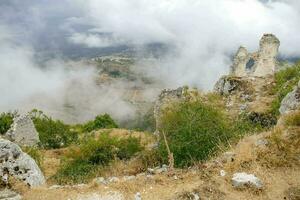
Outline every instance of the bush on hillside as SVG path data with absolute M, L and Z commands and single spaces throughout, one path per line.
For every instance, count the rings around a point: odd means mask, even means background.
M 278 116 L 280 114 L 279 111 L 280 106 L 281 102 L 286 95 L 293 90 L 294 86 L 298 85 L 297 84 L 300 80 L 300 62 L 298 62 L 292 67 L 280 71 L 275 74 L 275 81 L 276 85 L 273 89 L 273 93 L 277 96 L 276 97 L 272 103 L 270 112 L 274 115 Z
M 0 134 L 5 134 L 9 129 L 10 128 L 12 123 L 13 123 L 13 119 L 14 117 L 12 113 L 8 112 L 9 113 L 1 113 L 0 116 Z
M 114 120 L 107 114 L 103 114 L 105 115 L 100 115 L 96 116 L 94 120 L 90 121 L 83 125 L 83 130 L 86 132 L 90 132 L 94 130 L 105 128 L 118 128 L 118 126 Z
M 196 162 L 205 160 L 217 150 L 219 145 L 226 143 L 233 135 L 231 126 L 227 118 L 222 111 L 216 109 L 212 106 L 204 103 L 198 100 L 193 102 L 183 102 L 174 104 L 169 110 L 165 110 L 160 122 L 162 124 L 160 132 L 164 132 L 166 136 L 170 148 L 174 155 L 175 166 L 180 167 L 190 166 Z M 165 144 L 161 135 L 160 147 L 160 151 L 164 158 L 167 158 Z
M 49 149 L 65 147 L 76 141 L 78 137 L 78 135 L 76 132 L 72 131 L 70 126 L 63 123 L 62 121 L 58 120 L 54 120 L 50 117 L 47 116 L 40 111 L 33 110 L 31 114 L 32 115 L 32 119 L 36 129 L 39 134 L 40 141 L 40 145 L 44 148 Z
M 54 178 L 61 184 L 85 182 L 95 175 L 102 168 L 109 165 L 113 161 L 118 158 L 118 159 L 125 160 L 129 159 L 139 152 L 143 150 L 139 139 L 131 137 L 127 138 L 120 138 L 112 137 L 107 134 L 101 134 L 98 139 L 93 138 L 89 138 L 85 140 L 80 144 L 78 148 L 74 148 L 70 151 L 65 160 L 61 168 L 55 176 Z

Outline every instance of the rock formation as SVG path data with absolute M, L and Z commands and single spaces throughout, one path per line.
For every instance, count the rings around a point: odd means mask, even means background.
M 168 89 L 166 89 L 162 90 L 161 94 L 160 94 L 158 99 L 155 103 L 154 110 L 154 116 L 156 124 L 156 130 L 158 130 L 160 126 L 160 120 L 162 112 L 162 111 L 166 106 L 172 102 L 181 100 L 184 98 L 184 94 L 185 88 L 181 87 L 178 88 L 174 90 Z
M 278 54 L 278 50 L 280 45 L 280 41 L 276 37 L 275 35 L 271 34 L 264 34 L 260 41 L 260 46 L 258 51 L 253 53 L 249 53 L 245 47 L 240 47 L 237 52 L 234 58 L 233 65 L 231 66 L 231 70 L 230 75 L 242 77 L 245 76 L 257 76 L 262 77 L 274 74 L 275 70 L 276 70 L 277 62 L 276 58 Z
M 0 172 L 1 178 L 3 182 L 8 183 L 9 181 L 9 176 L 12 176 L 24 182 L 29 186 L 39 186 L 45 183 L 44 177 L 41 171 L 35 162 L 28 154 L 24 153 L 18 145 L 11 142 L 7 140 L 0 139 Z
M 22 146 L 34 146 L 38 144 L 39 142 L 39 135 L 35 128 L 35 127 L 31 119 L 30 115 L 26 114 L 24 115 L 14 117 L 14 121 L 11 127 L 5 135 L 5 138 Z
M 282 101 L 280 106 L 279 111 L 281 114 L 285 114 L 291 111 L 292 111 L 296 110 L 300 108 L 300 82 L 299 80 L 298 86 L 295 87 L 293 91 L 287 94 Z

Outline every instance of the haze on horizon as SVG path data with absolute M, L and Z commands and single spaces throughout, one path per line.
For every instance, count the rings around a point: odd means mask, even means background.
M 292 59 L 300 57 L 300 1 L 294 0 L 183 0 L 70 0 L 42 0 L 38 1 L 30 0 L 1 0 L 0 5 L 0 87 L 1 94 L 0 103 L 0 111 L 19 109 L 31 100 L 38 96 L 37 107 L 52 104 L 48 109 L 56 108 L 61 110 L 67 98 L 76 106 L 83 107 L 73 115 L 81 115 L 85 110 L 87 114 L 81 117 L 84 121 L 97 113 L 107 112 L 120 119 L 134 114 L 133 108 L 121 99 L 122 91 L 126 90 L 126 83 L 115 83 L 113 87 L 96 88 L 93 80 L 96 74 L 93 66 L 84 66 L 70 69 L 68 63 L 75 60 L 118 52 L 128 49 L 143 49 L 149 45 L 156 44 L 166 47 L 165 52 L 150 70 L 142 68 L 150 77 L 158 77 L 167 87 L 174 88 L 184 85 L 195 86 L 204 90 L 209 90 L 220 76 L 229 72 L 232 56 L 240 45 L 246 46 L 251 51 L 258 49 L 258 40 L 265 33 L 273 33 L 281 40 L 280 55 L 282 59 Z M 75 80 L 78 84 L 76 88 L 72 90 L 67 86 Z

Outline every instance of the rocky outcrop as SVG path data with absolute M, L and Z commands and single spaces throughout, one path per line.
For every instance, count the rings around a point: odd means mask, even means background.
M 277 60 L 276 58 L 278 54 L 278 50 L 280 45 L 280 42 L 275 35 L 271 34 L 264 34 L 260 41 L 260 46 L 258 51 L 253 53 L 249 53 L 245 47 L 240 47 L 237 52 L 234 58 L 233 63 L 230 74 L 234 76 L 242 77 L 245 76 L 254 76 L 263 77 L 269 75 L 273 75 L 276 70 L 277 66 Z
M 280 106 L 279 111 L 281 114 L 285 114 L 291 111 L 293 111 L 299 109 L 300 109 L 300 82 L 299 80 L 298 86 L 295 87 L 293 91 L 287 94 L 282 101 Z
M 14 121 L 11 127 L 5 135 L 5 138 L 22 146 L 34 146 L 38 144 L 40 140 L 39 139 L 39 135 L 35 128 L 35 127 L 31 119 L 30 115 L 26 114 L 24 115 L 19 116 L 17 115 L 14 119 Z
M 9 176 L 12 176 L 24 182 L 29 186 L 39 186 L 45 183 L 44 177 L 41 171 L 35 162 L 28 154 L 24 153 L 18 145 L 11 142 L 7 140 L 0 139 L 0 174 L 3 182 L 8 183 L 9 181 Z
M 160 120 L 162 112 L 163 109 L 167 107 L 170 103 L 176 101 L 180 101 L 184 99 L 185 88 L 181 87 L 178 88 L 174 90 L 168 89 L 166 89 L 162 90 L 161 94 L 160 94 L 158 99 L 155 103 L 154 110 L 154 116 L 156 124 L 156 130 L 158 130 L 160 126 Z
M 252 174 L 248 174 L 243 172 L 244 173 L 236 173 L 233 175 L 232 182 L 233 187 L 240 189 L 248 187 L 253 187 L 257 189 L 261 189 L 263 186 L 263 185 L 262 181 Z
M 244 98 L 248 99 L 252 98 L 250 97 L 253 93 L 253 82 L 255 82 L 255 80 L 253 80 L 247 77 L 224 76 L 222 76 L 216 83 L 214 87 L 214 92 L 218 93 L 218 94 L 226 96 L 238 93 L 239 92 L 241 93 L 241 97 Z

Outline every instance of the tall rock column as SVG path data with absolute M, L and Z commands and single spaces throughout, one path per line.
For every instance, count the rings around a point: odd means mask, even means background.
M 277 62 L 276 58 L 278 54 L 278 50 L 280 45 L 280 41 L 279 40 L 275 35 L 271 34 L 264 34 L 260 41 L 260 48 L 258 54 L 258 58 L 254 67 L 254 71 L 253 75 L 256 76 L 260 76 L 273 75 L 275 71 Z

